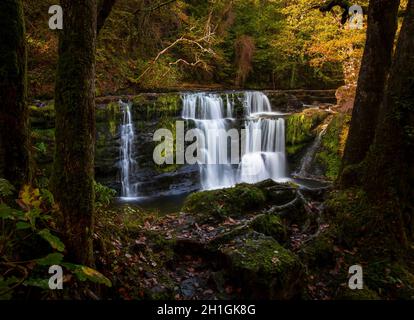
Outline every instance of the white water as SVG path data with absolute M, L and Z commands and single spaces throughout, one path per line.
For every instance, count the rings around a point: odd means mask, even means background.
M 226 131 L 234 127 L 233 119 L 235 102 L 234 96 L 229 94 L 223 99 L 221 95 L 209 93 L 203 93 L 187 94 L 183 96 L 183 109 L 182 118 L 194 121 L 197 128 L 203 132 L 205 141 L 201 148 L 205 161 L 199 165 L 200 169 L 201 183 L 203 189 L 217 189 L 232 186 L 240 182 L 253 183 L 267 179 L 280 180 L 286 178 L 285 133 L 285 122 L 280 113 L 272 112 L 271 105 L 267 96 L 260 92 L 246 92 L 244 95 L 243 104 L 245 112 L 245 119 L 246 136 L 242 149 L 241 162 L 231 165 L 229 148 L 227 144 L 227 137 L 221 134 L 222 130 Z M 227 159 L 226 163 L 216 161 L 219 159 Z
M 309 172 L 313 161 L 315 157 L 315 155 L 321 144 L 322 138 L 326 131 L 328 125 L 324 125 L 312 144 L 311 145 L 306 152 L 305 156 L 302 159 L 299 166 L 299 170 L 298 171 L 294 173 L 294 176 L 302 177 L 303 178 L 307 178 L 311 176 L 310 172 Z
M 124 198 L 133 198 L 137 197 L 137 185 L 131 183 L 131 175 L 134 173 L 136 164 L 135 160 L 133 158 L 135 134 L 134 129 L 131 113 L 131 104 L 123 103 L 121 100 L 119 103 L 122 110 L 123 116 L 123 121 L 120 127 L 121 143 L 120 153 L 121 159 L 120 163 L 121 171 L 121 185 L 122 183 L 121 196 Z
M 247 128 L 245 153 L 242 158 L 239 166 L 240 182 L 255 183 L 267 179 L 280 180 L 286 177 L 285 137 L 285 122 L 282 117 L 277 119 L 266 119 L 250 120 L 246 121 L 246 130 Z
M 204 143 L 200 140 L 203 157 L 203 161 L 199 165 L 200 169 L 201 183 L 203 189 L 213 189 L 219 187 L 228 187 L 235 184 L 234 174 L 234 170 L 227 155 L 227 146 L 220 138 L 219 133 L 230 129 L 229 121 L 225 116 L 225 109 L 223 99 L 217 94 L 198 93 L 183 95 L 183 109 L 182 118 L 194 121 L 197 128 L 201 130 L 205 139 Z M 226 106 L 227 109 L 226 116 L 232 116 L 233 106 L 230 101 L 228 96 Z M 228 160 L 228 164 L 217 164 L 219 159 L 225 158 Z

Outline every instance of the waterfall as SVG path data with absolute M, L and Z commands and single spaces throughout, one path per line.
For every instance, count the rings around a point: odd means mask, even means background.
M 121 175 L 121 183 L 122 185 L 121 196 L 127 198 L 132 198 L 137 196 L 136 184 L 131 184 L 131 176 L 134 172 L 136 163 L 133 158 L 134 150 L 134 142 L 135 136 L 133 123 L 131 113 L 131 103 L 123 103 L 121 100 L 119 103 L 122 110 L 123 120 L 120 128 L 121 142 L 120 153 L 121 161 L 120 159 Z
M 324 125 L 312 144 L 310 146 L 306 151 L 305 155 L 302 159 L 299 166 L 299 170 L 294 173 L 294 176 L 303 177 L 301 178 L 306 178 L 310 176 L 310 172 L 309 172 L 313 161 L 315 157 L 315 155 L 321 144 L 322 138 L 326 131 L 328 125 Z
M 201 149 L 203 156 L 203 163 L 199 164 L 200 168 L 201 184 L 203 189 L 212 189 L 225 187 L 229 187 L 235 184 L 234 174 L 234 170 L 227 155 L 227 145 L 221 140 L 220 133 L 230 129 L 229 122 L 225 117 L 223 98 L 217 94 L 198 93 L 196 94 L 183 95 L 183 110 L 182 117 L 187 120 L 191 120 L 195 122 L 197 128 L 200 129 L 204 136 L 204 142 L 202 142 Z M 226 116 L 232 115 L 232 106 L 228 99 L 226 104 L 227 112 Z M 228 164 L 218 164 L 218 159 L 222 159 L 223 157 L 227 158 Z
M 286 177 L 285 136 L 285 122 L 282 117 L 277 119 L 266 119 L 250 120 L 246 121 L 246 129 L 245 152 L 242 158 L 239 166 L 240 182 L 255 183 L 267 179 L 279 180 Z
M 264 94 L 260 92 L 246 92 L 245 95 L 245 101 L 244 99 L 245 106 L 246 110 L 247 108 L 247 113 L 249 116 L 253 116 L 257 114 L 262 114 L 271 113 L 271 110 L 272 111 L 270 102 L 267 96 Z
M 235 102 L 233 94 L 226 94 L 224 100 L 222 95 L 211 93 L 192 93 L 183 95 L 183 110 L 182 115 L 183 119 L 194 121 L 197 128 L 201 130 L 205 138 L 201 150 L 204 162 L 199 164 L 202 189 L 213 189 L 229 187 L 241 182 L 253 183 L 267 179 L 279 180 L 286 177 L 285 136 L 285 122 L 280 113 L 272 112 L 271 105 L 266 95 L 260 92 L 245 92 L 242 101 L 245 112 L 245 139 L 241 140 L 242 146 L 241 162 L 231 165 L 229 147 L 227 141 L 227 136 L 221 133 L 233 129 L 235 125 L 233 120 Z M 217 162 L 216 159 L 227 159 L 227 163 Z

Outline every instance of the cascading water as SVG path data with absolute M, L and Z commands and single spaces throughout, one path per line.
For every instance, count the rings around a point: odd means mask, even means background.
M 266 119 L 250 120 L 246 121 L 246 144 L 245 151 L 239 166 L 240 182 L 255 183 L 267 179 L 279 180 L 286 177 L 285 141 L 285 122 L 282 117 L 277 119 Z
M 121 196 L 125 198 L 133 198 L 137 196 L 136 184 L 131 184 L 131 176 L 134 172 L 136 163 L 134 159 L 133 160 L 135 134 L 132 120 L 131 111 L 131 104 L 120 101 L 119 103 L 122 110 L 123 116 L 123 121 L 120 127 L 121 143 L 120 154 L 121 158 L 120 162 L 121 172 L 121 183 L 122 185 Z
M 326 131 L 328 125 L 324 125 L 312 144 L 311 145 L 306 152 L 304 157 L 302 159 L 299 166 L 299 170 L 292 175 L 303 178 L 307 178 L 311 176 L 310 171 L 312 163 L 315 157 L 315 155 L 321 144 L 322 138 Z
M 274 114 L 278 114 L 272 112 L 270 101 L 266 95 L 260 92 L 245 92 L 245 96 L 244 103 L 246 110 L 247 116 L 257 116 L 269 114 L 269 115 Z
M 230 161 L 226 164 L 217 164 L 217 160 L 227 156 L 227 145 L 220 143 L 220 138 L 219 133 L 230 129 L 228 119 L 225 118 L 223 98 L 216 94 L 196 93 L 198 94 L 188 94 L 183 97 L 183 110 L 182 117 L 187 120 L 191 120 L 195 122 L 197 128 L 201 130 L 205 139 L 201 146 L 201 150 L 203 157 L 203 163 L 199 164 L 200 168 L 201 184 L 203 189 L 214 189 L 220 187 L 228 187 L 235 184 L 234 171 Z M 232 106 L 227 99 L 227 115 L 231 115 Z
M 219 133 L 234 128 L 233 116 L 234 112 L 234 95 L 227 94 L 224 101 L 221 95 L 208 93 L 187 94 L 183 96 L 183 109 L 182 118 L 194 121 L 197 128 L 201 130 L 205 138 L 201 151 L 206 162 L 199 163 L 202 189 L 214 189 L 228 187 L 240 182 L 254 183 L 268 178 L 278 180 L 286 177 L 285 140 L 285 123 L 280 113 L 272 112 L 271 105 L 267 96 L 260 92 L 245 92 L 243 102 L 246 119 L 245 123 L 246 135 L 243 144 L 241 161 L 237 164 L 231 164 L 229 150 L 227 142 L 227 136 Z M 227 159 L 226 163 L 215 161 L 222 158 Z

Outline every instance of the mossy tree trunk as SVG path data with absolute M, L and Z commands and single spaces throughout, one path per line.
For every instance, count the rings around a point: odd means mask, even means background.
M 399 37 L 394 60 L 391 70 L 387 88 L 378 121 L 374 142 L 365 162 L 365 169 L 364 188 L 371 202 L 377 205 L 391 220 L 387 220 L 391 228 L 398 227 L 396 236 L 405 244 L 408 238 L 413 239 L 414 203 L 414 35 L 414 0 L 409 0 L 407 9 Z
M 380 105 L 382 101 L 386 81 L 391 63 L 395 35 L 397 27 L 397 14 L 400 1 L 394 0 L 372 0 L 369 5 L 368 14 L 368 18 L 367 37 L 358 82 L 349 135 L 346 145 L 343 158 L 343 169 L 349 166 L 358 165 L 365 157 L 374 138 L 377 121 Z M 354 183 L 352 176 L 346 177 L 347 170 L 344 170 L 341 179 L 341 184 L 345 187 Z
M 55 94 L 56 124 L 56 149 L 52 182 L 55 199 L 64 217 L 64 227 L 65 241 L 71 260 L 78 263 L 89 265 L 93 263 L 92 241 L 94 218 L 94 155 L 95 133 L 95 60 L 96 44 L 97 4 L 96 0 L 61 0 L 64 16 L 64 29 L 60 32 L 59 45 L 59 56 Z
M 30 179 L 29 142 L 28 110 L 26 103 L 26 65 L 27 57 L 26 50 L 24 16 L 21 0 L 2 0 L 0 3 L 0 176 L 8 180 L 18 188 Z

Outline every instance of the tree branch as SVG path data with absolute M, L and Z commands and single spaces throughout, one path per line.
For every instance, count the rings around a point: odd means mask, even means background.
M 332 10 L 335 6 L 339 6 L 343 11 L 341 19 L 341 24 L 344 25 L 347 21 L 349 17 L 349 9 L 352 5 L 350 1 L 346 0 L 331 0 L 322 5 L 316 5 L 311 8 L 318 9 L 322 12 L 328 12 Z M 367 10 L 367 8 L 362 6 L 364 14 L 366 14 Z
M 196 40 L 192 40 L 187 38 L 181 37 L 169 45 L 158 53 L 156 57 L 152 60 L 147 68 L 141 73 L 137 79 L 138 82 L 152 67 L 160 58 L 163 55 L 178 44 L 181 43 L 187 43 L 195 45 L 199 48 L 200 48 L 202 52 L 213 54 L 215 52 L 210 49 L 205 48 L 202 44 L 201 46 L 201 42 L 211 37 L 210 33 Z M 178 59 L 176 62 L 170 63 L 170 65 L 177 64 L 180 62 L 186 63 L 188 65 L 196 65 L 203 62 L 201 60 L 197 59 L 197 61 L 193 63 L 189 63 L 183 59 Z

